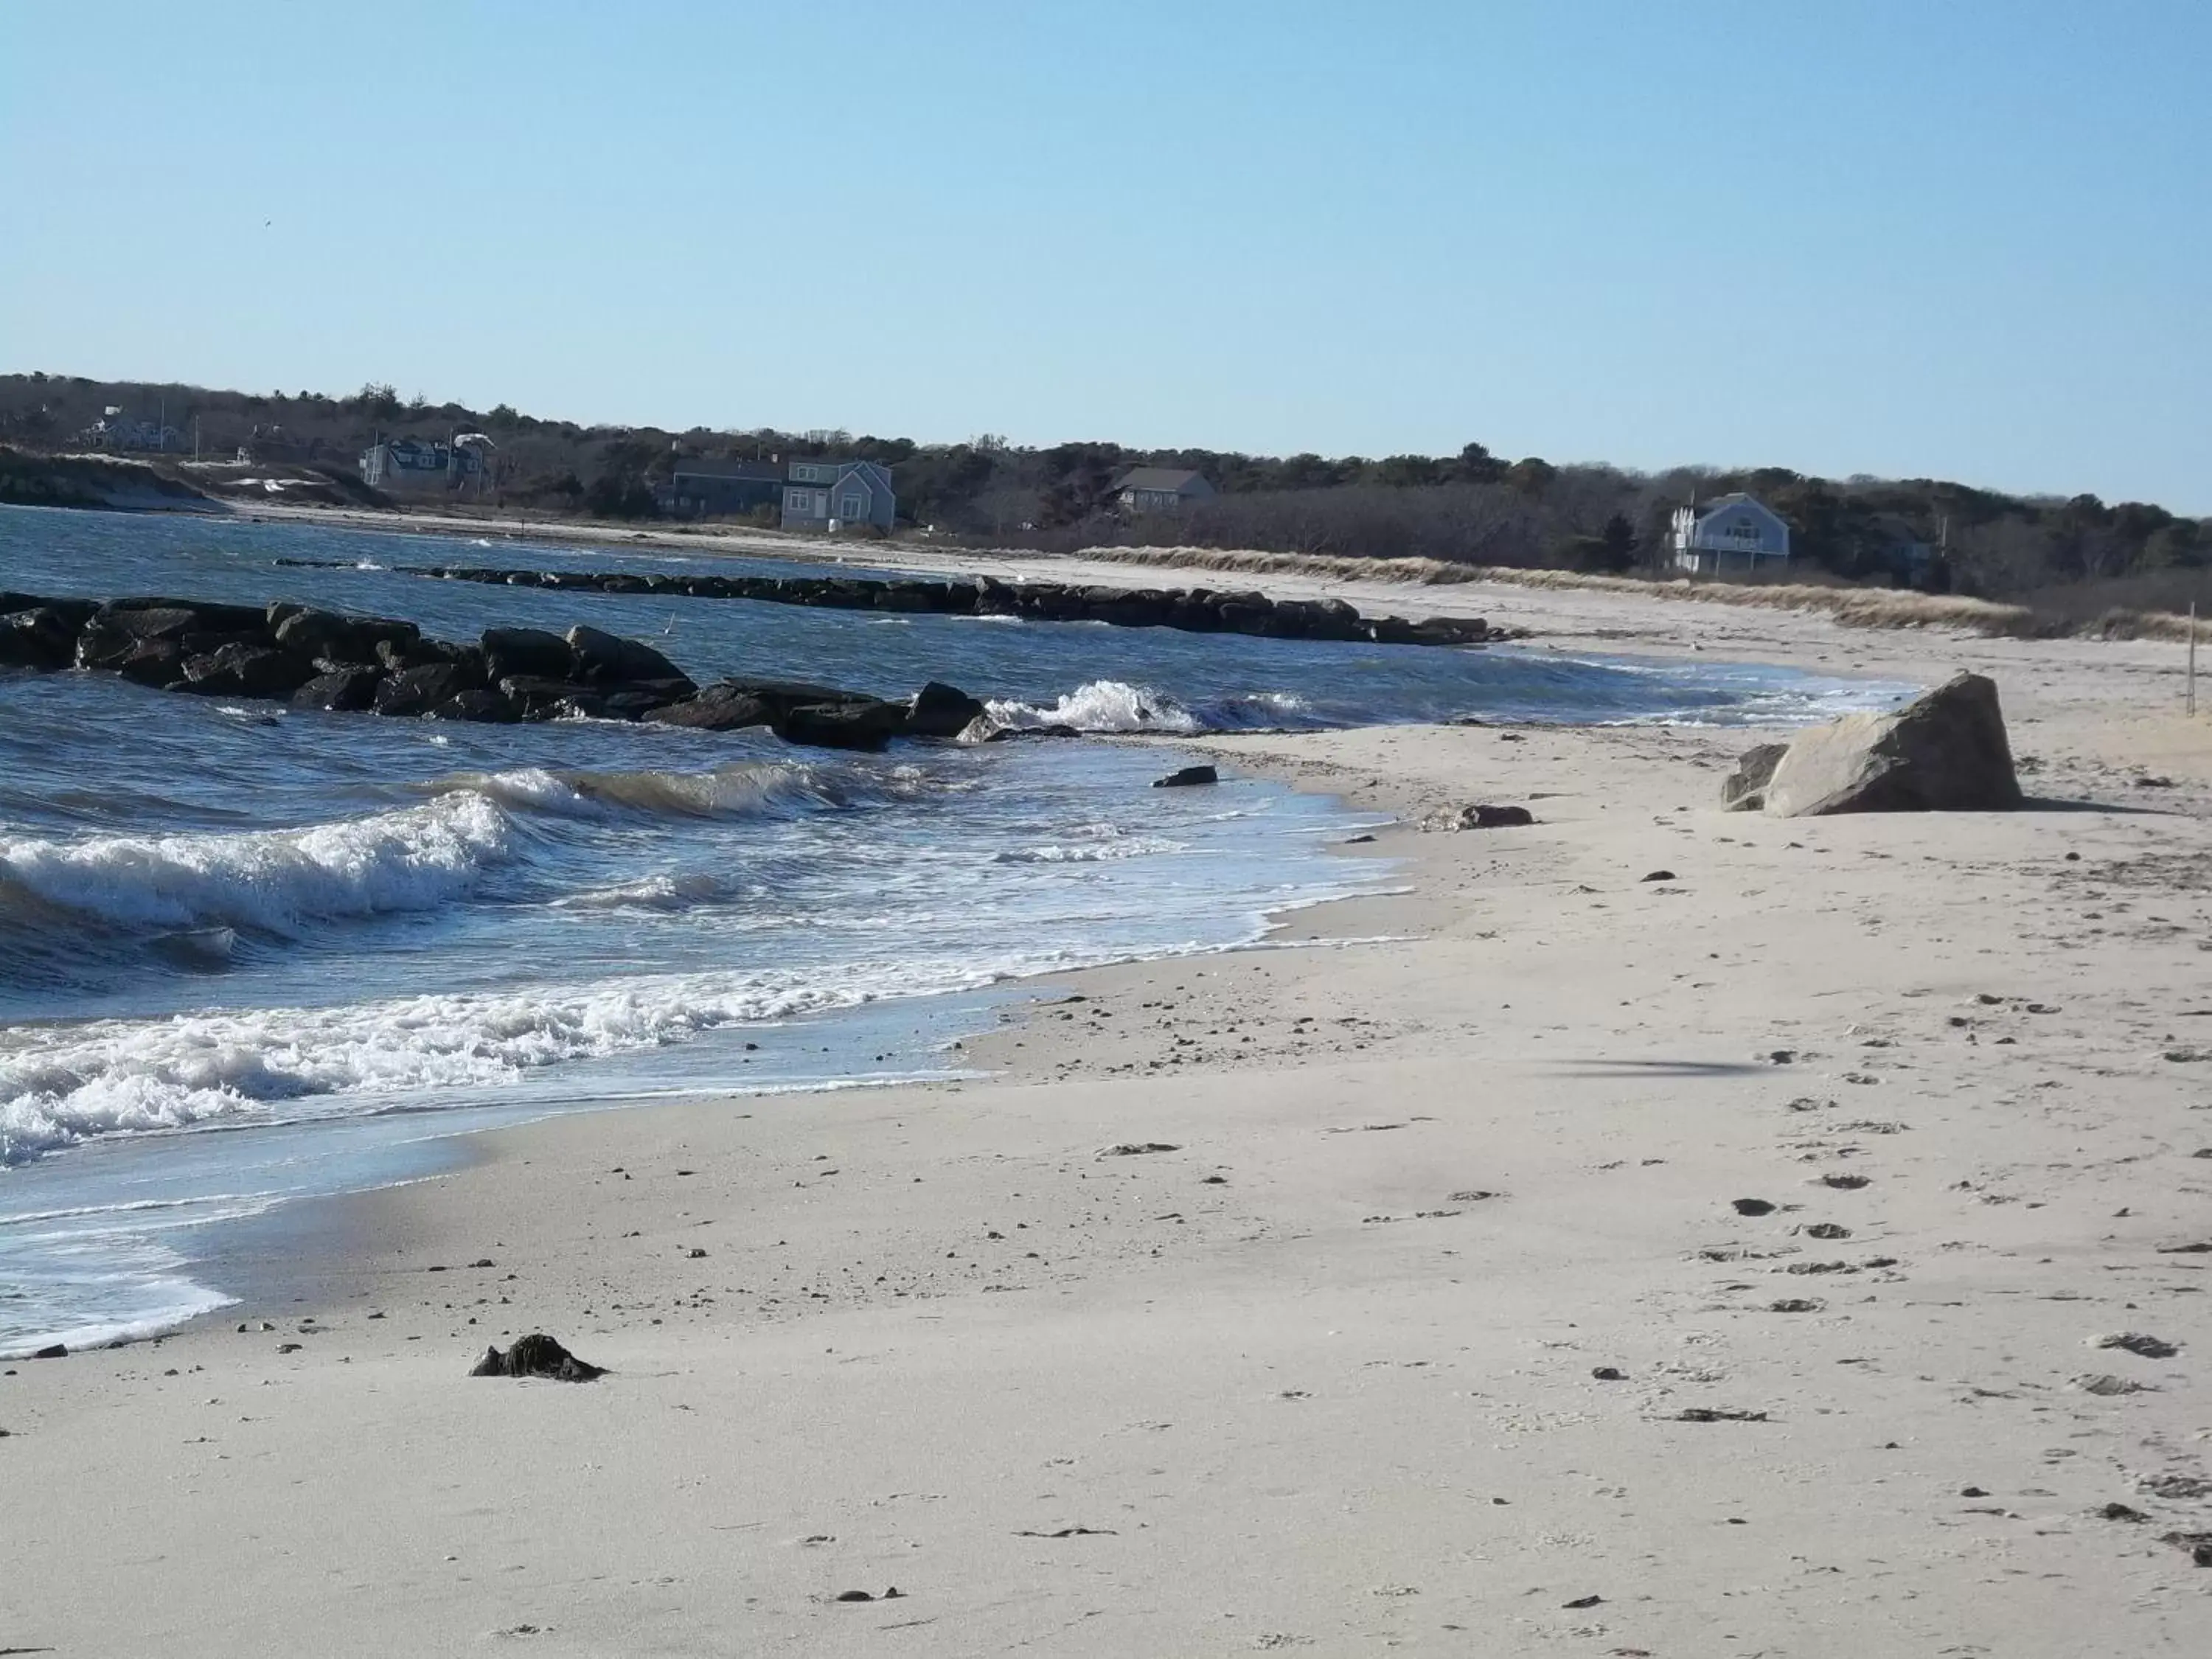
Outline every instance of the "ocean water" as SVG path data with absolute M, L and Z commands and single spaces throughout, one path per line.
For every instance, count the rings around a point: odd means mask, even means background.
M 324 714 L 161 694 L 100 676 L 0 674 L 0 1356 L 145 1333 L 221 1304 L 221 1225 L 288 1202 L 442 1168 L 458 1133 L 539 1113 L 639 1099 L 844 1086 L 945 1073 L 950 1045 L 1029 976 L 1084 964 L 1226 949 L 1260 938 L 1272 913 L 1368 889 L 1389 871 L 1328 850 L 1366 823 L 1331 801 L 1231 775 L 1218 790 L 1152 790 L 1170 757 L 1118 744 L 902 744 L 872 757 L 794 749 L 761 732 L 720 734 L 592 721 L 497 727 Z M 1905 689 L 1744 665 L 1571 659 L 1537 649 L 1440 650 L 800 609 L 732 601 L 551 592 L 428 580 L 389 570 L 400 562 L 768 568 L 670 553 L 602 554 L 213 519 L 0 509 L 0 586 L 36 592 L 299 600 L 416 620 L 430 633 L 465 639 L 493 624 L 592 625 L 653 640 L 702 682 L 726 673 L 787 676 L 898 695 L 933 677 L 984 696 L 1005 723 L 1169 733 L 1447 718 L 1791 724 L 1891 701 Z M 341 560 L 337 570 L 280 568 L 278 557 Z

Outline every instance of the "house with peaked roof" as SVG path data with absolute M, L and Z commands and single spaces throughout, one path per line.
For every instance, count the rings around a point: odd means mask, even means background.
M 669 483 L 654 492 L 659 512 L 676 518 L 746 514 L 763 507 L 781 507 L 785 470 L 774 459 L 706 459 L 692 457 L 676 459 Z
M 866 460 L 813 460 L 789 462 L 782 493 L 781 527 L 787 530 L 824 530 L 872 525 L 888 532 L 894 526 L 896 500 L 888 468 Z
M 1116 501 L 1126 509 L 1136 512 L 1176 511 L 1185 506 L 1213 498 L 1218 491 L 1199 471 L 1150 466 L 1132 469 L 1114 484 L 1112 492 Z
M 1752 495 L 1736 491 L 1700 506 L 1693 504 L 1678 507 L 1673 515 L 1669 540 L 1676 568 L 1692 574 L 1719 574 L 1730 570 L 1749 573 L 1786 568 L 1790 554 L 1789 525 L 1778 514 Z
M 388 491 L 455 489 L 464 481 L 477 478 L 483 469 L 483 457 L 472 444 L 421 441 L 410 436 L 375 442 L 361 454 L 358 465 L 362 479 L 371 487 Z

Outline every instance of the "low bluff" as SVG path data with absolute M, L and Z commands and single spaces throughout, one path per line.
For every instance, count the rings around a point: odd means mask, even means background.
M 580 624 L 563 635 L 534 629 L 489 628 L 472 644 L 428 638 L 413 622 L 342 614 L 283 600 L 259 607 L 166 598 L 126 598 L 103 602 L 0 592 L 0 668 L 105 672 L 161 691 L 285 702 L 299 708 L 501 723 L 584 717 L 645 720 L 712 730 L 767 727 L 792 744 L 878 751 L 893 738 L 993 737 L 981 702 L 934 681 L 908 699 L 889 700 L 830 687 L 773 680 L 730 679 L 702 687 L 653 647 Z
M 396 566 L 397 572 L 426 578 L 574 592 L 732 599 L 894 613 L 1013 617 L 1041 622 L 1086 622 L 1277 638 L 1457 647 L 1526 636 L 1526 630 L 1493 629 L 1482 618 L 1433 617 L 1414 622 L 1393 616 L 1370 618 L 1340 599 L 1276 600 L 1257 592 L 1140 589 L 1043 582 L 1006 583 L 984 574 L 959 582 L 852 577 L 788 577 L 587 571 L 553 571 L 458 566 Z M 336 562 L 280 558 L 279 566 L 340 568 Z

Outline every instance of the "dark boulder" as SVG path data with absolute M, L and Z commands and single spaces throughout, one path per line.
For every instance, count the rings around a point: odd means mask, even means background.
M 489 682 L 495 684 L 510 676 L 520 675 L 565 681 L 574 677 L 574 657 L 567 641 L 546 630 L 520 628 L 494 628 L 484 630 L 480 640 Z
M 2015 810 L 2023 804 L 1994 683 L 1985 677 L 1963 672 L 1903 708 L 1889 714 L 1854 715 L 1801 733 L 1790 742 L 1765 788 L 1765 809 L 1770 815 L 1788 817 L 1875 811 Z
M 568 672 L 574 678 L 589 683 L 672 681 L 683 684 L 685 696 L 696 688 L 687 676 L 659 651 L 638 641 L 623 638 L 583 624 L 570 628 L 565 642 L 574 665 Z
M 1434 617 L 1411 624 L 1412 642 L 1432 646 L 1445 646 L 1483 643 L 1491 636 L 1485 619 Z
M 602 700 L 599 692 L 565 679 L 517 674 L 503 677 L 496 684 L 497 691 L 515 708 L 519 719 L 532 721 L 550 720 L 576 714 L 580 698 L 589 704 L 589 714 L 599 714 Z
M 290 699 L 294 707 L 344 712 L 362 712 L 372 708 L 383 672 L 375 667 L 347 665 L 320 673 L 301 686 Z
M 1155 589 L 1127 589 L 1096 585 L 1079 591 L 1076 596 L 1084 617 L 1121 626 L 1164 626 L 1173 610 L 1173 596 Z
M 312 662 L 270 647 L 234 642 L 206 653 L 185 657 L 182 671 L 189 690 L 202 695 L 287 699 L 315 676 Z
M 294 607 L 286 615 L 273 619 L 272 637 L 280 647 L 305 656 L 349 665 L 368 665 L 379 661 L 379 646 L 387 641 L 404 651 L 420 641 L 420 628 L 413 623 L 394 619 L 357 617 L 304 607 Z
M 1758 811 L 1765 805 L 1765 792 L 1788 745 L 1784 744 L 1765 744 L 1753 746 L 1739 756 L 1736 767 L 1723 782 L 1723 805 L 1727 811 Z
M 1280 600 L 1275 605 L 1269 631 L 1279 637 L 1346 640 L 1360 636 L 1358 613 L 1352 607 L 1335 599 Z
M 424 715 L 470 687 L 459 668 L 453 664 L 441 662 L 403 669 L 384 678 L 375 691 L 374 711 L 380 715 L 401 717 Z
M 1535 822 L 1528 809 L 1521 806 L 1477 804 L 1462 807 L 1454 817 L 1453 827 L 1462 830 L 1528 826 Z
M 1219 782 L 1217 769 L 1210 764 L 1200 764 L 1184 768 L 1155 781 L 1152 787 L 1156 788 L 1179 787 L 1212 785 Z
M 492 1346 L 470 1372 L 471 1377 L 539 1377 L 580 1383 L 605 1376 L 605 1370 L 580 1359 L 553 1338 L 543 1334 L 532 1334 L 518 1338 L 506 1352 Z
M 489 723 L 514 723 L 522 717 L 514 704 L 495 690 L 471 687 L 457 692 L 429 710 L 430 718 Z
M 101 608 L 99 601 L 81 599 L 46 597 L 29 594 L 8 592 L 0 594 L 0 617 L 32 610 L 51 611 L 66 622 L 72 631 L 82 629 Z
M 682 701 L 681 697 L 653 685 L 631 684 L 605 689 L 603 702 L 605 715 L 609 718 L 633 720 L 641 720 L 652 713 Z
M 1175 595 L 1165 617 L 1165 625 L 1183 631 L 1212 632 L 1220 630 L 1222 624 L 1218 606 L 1218 596 L 1208 590 L 1200 589 Z
M 734 676 L 718 683 L 719 689 L 730 692 L 742 692 L 758 698 L 776 714 L 799 707 L 830 704 L 873 705 L 881 700 L 864 694 L 806 683 L 758 679 Z
M 847 702 L 799 705 L 783 711 L 771 722 L 776 735 L 791 744 L 871 752 L 884 750 L 890 738 L 904 732 L 907 712 L 903 706 L 888 702 Z
M 1223 631 L 1249 635 L 1261 635 L 1271 625 L 1273 614 L 1273 604 L 1264 595 L 1255 591 L 1222 595 L 1214 608 Z
M 724 684 L 705 687 L 691 697 L 659 707 L 645 714 L 641 718 L 656 723 L 712 731 L 726 731 L 767 725 L 773 715 L 769 703 L 752 693 Z
M 118 631 L 143 638 L 178 638 L 190 630 L 231 635 L 260 635 L 266 630 L 265 608 L 161 598 L 125 598 L 100 605 L 96 617 Z
M 1012 586 L 994 577 L 980 575 L 974 579 L 973 612 L 977 615 L 1005 616 L 1017 613 L 1019 608 L 1017 592 Z
M 53 671 L 69 667 L 73 661 L 76 652 L 77 629 L 68 617 L 52 606 L 37 606 L 0 618 L 0 665 Z
M 910 702 L 904 727 L 906 735 L 933 738 L 957 738 L 975 720 L 984 716 L 987 711 L 981 701 L 943 683 L 931 681 L 924 685 Z
M 184 650 L 176 638 L 143 638 L 113 629 L 103 619 L 94 618 L 76 638 L 76 666 L 87 669 L 112 671 L 137 684 L 159 687 L 181 681 Z
M 889 611 L 906 613 L 932 613 L 944 608 L 943 591 L 939 584 L 920 581 L 902 580 L 882 584 L 875 597 L 875 608 Z
M 126 626 L 117 624 L 98 615 L 85 625 L 77 636 L 75 652 L 76 666 L 89 670 L 117 670 L 143 646 L 154 641 Z M 166 641 L 177 655 L 181 657 L 181 648 L 173 638 Z M 176 631 L 181 635 L 189 617 L 179 617 Z

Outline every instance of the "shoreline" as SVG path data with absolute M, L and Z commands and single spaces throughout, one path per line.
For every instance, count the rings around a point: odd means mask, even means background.
M 881 1080 L 851 1076 L 744 1091 L 684 1091 L 667 1098 L 592 1097 L 538 1109 L 522 1107 L 519 1121 L 430 1133 L 422 1138 L 442 1149 L 438 1168 L 365 1187 L 285 1200 L 258 1215 L 217 1224 L 235 1236 L 218 1255 L 226 1282 L 203 1286 L 230 1300 L 168 1328 L 71 1351 L 88 1353 L 152 1343 L 237 1323 L 237 1311 L 252 1303 L 262 1310 L 306 1303 L 328 1306 L 358 1303 L 362 1294 L 349 1269 L 382 1227 L 381 1197 L 410 1186 L 463 1176 L 479 1165 L 520 1155 L 540 1126 L 575 1117 L 691 1111 L 758 1102 L 905 1089 L 927 1090 L 1003 1079 L 986 1072 L 964 1076 L 971 1056 L 1005 1046 L 997 1040 L 1036 1021 L 1040 1011 L 1115 975 L 1251 952 L 1358 945 L 1362 939 L 1332 930 L 1329 921 L 1404 897 L 1401 889 L 1304 899 L 1264 913 L 1253 939 L 1172 956 L 1139 957 L 1024 976 L 980 988 L 951 989 L 901 1000 L 918 1010 L 971 1003 L 972 1024 L 947 1027 L 958 1033 L 937 1049 L 949 1059 L 942 1078 Z M 1378 845 L 1331 841 L 1328 851 L 1346 857 L 1391 856 L 1379 845 L 1386 836 L 1411 827 L 1386 822 L 1365 831 Z M 1166 752 L 1214 753 L 1199 738 L 1116 738 Z
M 1412 726 L 1164 740 L 1404 819 L 1372 843 L 1415 890 L 1294 913 L 1370 940 L 1081 969 L 963 1051 L 988 1079 L 578 1114 L 483 1135 L 467 1169 L 357 1200 L 361 1244 L 273 1334 L 209 1328 L 0 1376 L 0 1452 L 46 1499 L 0 1613 L 11 1641 L 204 1652 L 346 1634 L 341 1650 L 450 1650 L 527 1629 L 534 1651 L 1135 1652 L 1706 1650 L 1716 1628 L 1766 1651 L 1820 1650 L 1838 1627 L 1899 1655 L 1967 1639 L 2007 1655 L 2190 1651 L 2208 1581 L 2161 1534 L 2212 1528 L 2212 1467 L 2193 1408 L 2212 1331 L 2201 1255 L 2212 1139 L 2196 1000 L 2212 917 L 2212 752 L 2205 725 L 2144 714 L 2179 679 L 2172 647 L 1810 633 L 1796 617 L 1732 612 L 1679 647 L 1929 681 L 1937 663 L 1996 672 L 2030 792 L 2075 811 L 1783 821 L 1717 811 L 1717 779 L 1755 729 Z M 613 1374 L 589 1388 L 466 1381 L 485 1343 L 543 1328 Z M 140 1494 L 167 1547 L 99 1576 L 82 1571 L 121 1488 Z M 1481 799 L 1530 803 L 1533 828 L 1423 833 L 1430 808 Z M 2095 1346 L 2124 1333 L 2172 1344 L 2164 1358 Z M 896 1607 L 836 1601 L 897 1585 Z

